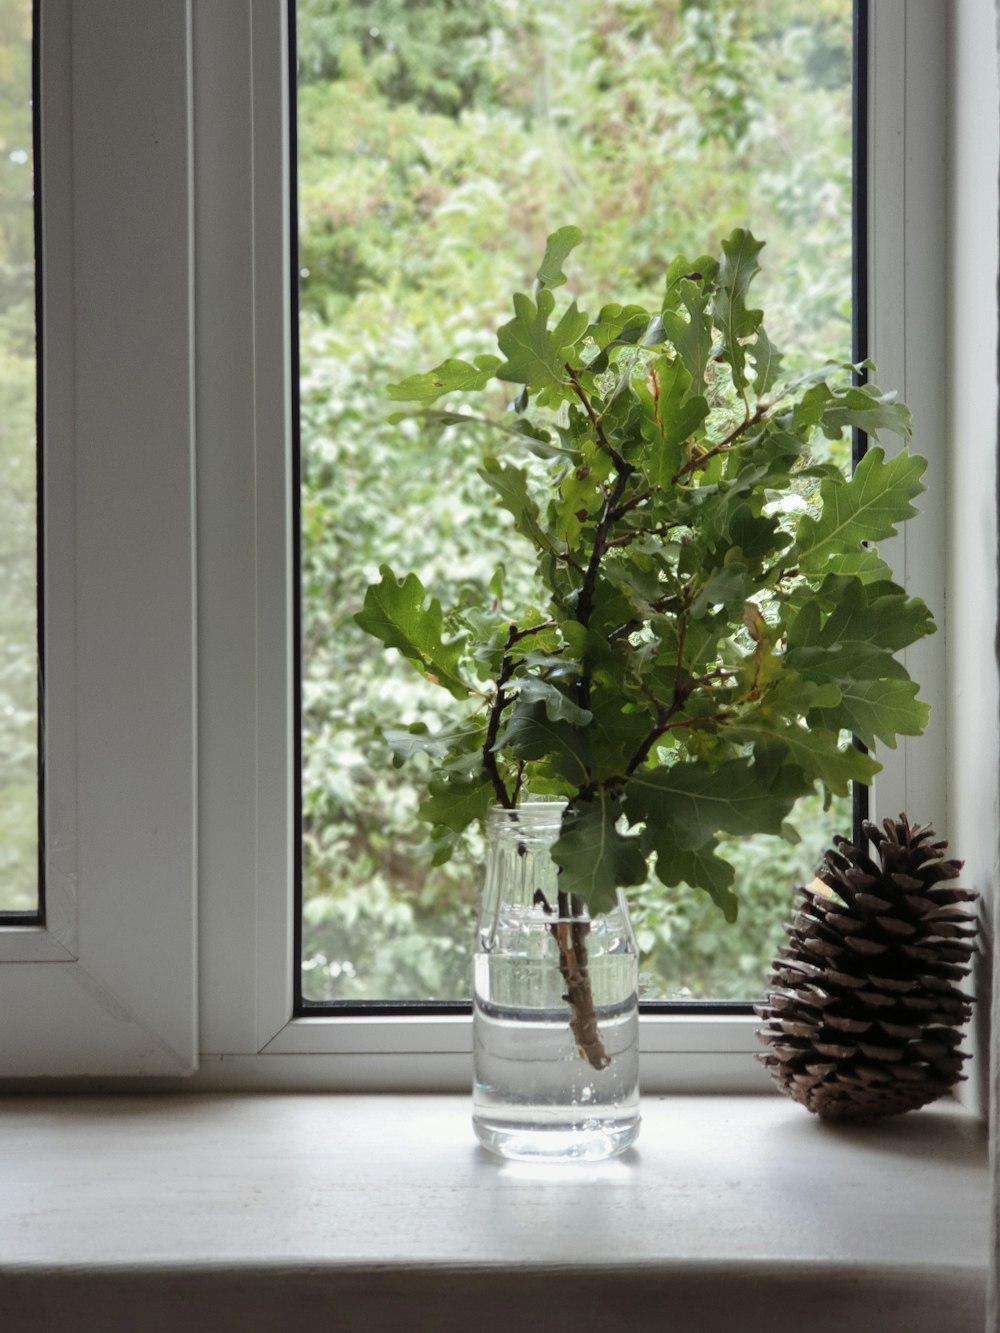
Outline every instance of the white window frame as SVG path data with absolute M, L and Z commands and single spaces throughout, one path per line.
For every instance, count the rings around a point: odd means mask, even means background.
M 44 0 L 45 251 L 48 723 L 49 922 L 44 929 L 0 931 L 0 1002 L 19 1019 L 5 1025 L 0 1076 L 197 1074 L 190 1085 L 445 1089 L 468 1085 L 471 1020 L 460 1016 L 408 1018 L 293 1017 L 293 799 L 290 291 L 287 15 L 284 0 Z M 871 5 L 870 346 L 884 384 L 897 385 L 919 416 L 915 447 L 933 460 L 924 516 L 908 530 L 892 558 L 943 618 L 941 458 L 943 382 L 934 330 L 943 323 L 944 279 L 932 277 L 945 233 L 944 99 L 947 8 L 932 0 L 883 0 Z M 644 1087 L 710 1091 L 763 1090 L 768 1081 L 752 1060 L 754 1018 L 644 1016 L 641 1027 Z M 910 650 L 911 667 L 936 708 L 932 732 L 889 758 L 875 793 L 878 812 L 920 807 L 945 836 L 943 632 Z
M 46 913 L 43 927 L 0 926 L 0 1073 L 9 1077 L 188 1073 L 197 1064 L 195 707 L 190 42 L 188 6 L 178 0 L 45 0 L 40 19 L 42 54 L 41 125 L 44 540 Z
M 206 715 L 233 701 L 232 677 L 256 640 L 256 698 L 243 694 L 245 710 L 253 704 L 259 729 L 253 751 L 249 710 L 232 720 L 226 749 L 202 754 L 203 824 L 213 845 L 203 857 L 203 1072 L 229 1085 L 266 1078 L 294 1086 L 463 1088 L 468 1080 L 472 1020 L 466 1017 L 293 1017 L 292 1008 L 292 755 L 290 452 L 291 399 L 287 337 L 290 263 L 289 211 L 274 185 L 287 189 L 287 74 L 283 6 L 233 3 L 195 12 L 195 44 L 211 73 L 211 94 L 219 94 L 219 64 L 235 45 L 234 20 L 240 15 L 239 55 L 253 82 L 233 98 L 241 76 L 234 67 L 223 113 L 234 138 L 246 128 L 242 108 L 251 104 L 251 142 L 240 154 L 245 170 L 198 177 L 199 216 L 212 216 L 214 238 L 232 260 L 233 231 L 222 218 L 243 216 L 244 278 L 235 285 L 246 356 L 238 371 L 227 347 L 225 373 L 214 354 L 227 340 L 199 325 L 199 365 L 213 358 L 202 383 L 228 373 L 228 395 L 256 403 L 256 474 L 243 431 L 230 436 L 231 453 L 199 473 L 203 578 L 217 563 L 211 540 L 240 522 L 229 500 L 235 475 L 238 494 L 256 496 L 256 599 L 250 597 L 255 542 L 248 525 L 243 527 L 242 633 L 231 637 L 227 656 L 214 629 L 234 606 L 231 590 L 219 580 L 215 615 L 202 594 L 202 702 Z M 941 381 L 930 347 L 903 341 L 896 312 L 919 300 L 927 317 L 944 290 L 907 265 L 900 234 L 927 250 L 942 246 L 945 197 L 935 145 L 943 142 L 943 83 L 943 7 L 881 0 L 872 9 L 869 85 L 873 99 L 870 248 L 872 269 L 870 345 L 885 384 L 899 384 L 923 422 L 915 448 L 933 449 L 940 437 Z M 745 1092 L 768 1086 L 751 1053 L 756 1048 L 754 1016 L 644 1016 L 640 1025 L 644 1086 Z M 873 794 L 873 812 L 901 808 L 907 799 L 935 812 L 943 829 L 944 803 L 932 751 L 943 743 L 939 637 L 913 661 L 914 672 L 937 702 L 934 732 L 914 746 L 904 741 Z M 940 559 L 918 557 L 928 546 L 928 527 L 940 539 L 940 518 L 923 517 L 917 538 L 908 532 L 895 559 L 932 606 L 942 607 Z M 231 858 L 254 794 L 257 801 L 257 841 L 244 836 L 239 868 Z M 198 253 L 213 273 L 209 235 L 198 231 Z M 207 428 L 216 442 L 225 431 L 222 419 Z M 919 122 L 911 122 L 916 89 L 920 93 Z M 248 299 L 251 275 L 256 278 L 256 303 Z M 256 952 L 256 979 L 247 961 Z M 232 552 L 219 551 L 218 567 Z

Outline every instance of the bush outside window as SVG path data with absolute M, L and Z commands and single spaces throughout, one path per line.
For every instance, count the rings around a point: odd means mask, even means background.
M 454 1000 L 468 995 L 468 946 L 481 850 L 473 837 L 465 860 L 429 869 L 407 773 L 395 770 L 379 727 L 418 720 L 437 725 L 439 702 L 403 664 L 389 664 L 351 619 L 381 562 L 413 570 L 443 599 L 491 597 L 492 551 L 504 544 L 502 521 L 484 499 L 467 433 L 390 421 L 384 385 L 444 358 L 492 352 L 511 288 L 526 290 L 548 233 L 571 221 L 584 230 L 586 275 L 571 290 L 584 308 L 596 309 L 610 291 L 652 301 L 667 257 L 705 252 L 739 224 L 767 241 L 758 293 L 779 346 L 806 362 L 850 359 L 852 5 L 845 0 L 739 5 L 728 0 L 682 3 L 506 0 L 469 7 L 388 0 L 366 6 L 301 0 L 298 6 L 298 146 L 302 473 L 303 989 L 306 1000 Z M 749 999 L 760 993 L 795 883 L 811 880 L 813 865 L 833 833 L 851 828 L 847 800 L 826 811 L 817 795 L 797 815 L 802 844 L 762 836 L 728 848 L 738 866 L 739 923 L 729 929 L 700 891 L 678 891 L 666 904 L 640 889 L 634 899 L 646 998 Z M 512 542 L 507 581 L 520 577 Z M 847 467 L 846 440 L 835 457 Z

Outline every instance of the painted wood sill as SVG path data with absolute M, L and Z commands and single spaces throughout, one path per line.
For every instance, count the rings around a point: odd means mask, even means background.
M 134 1095 L 8 1095 L 0 1098 L 4 1205 L 0 1213 L 0 1328 L 19 1330 L 171 1333 L 175 1330 L 435 1330 L 666 1333 L 826 1333 L 852 1323 L 855 1333 L 980 1333 L 984 1316 L 988 1195 L 985 1136 L 982 1125 L 951 1102 L 867 1128 L 827 1126 L 778 1096 L 645 1097 L 640 1142 L 626 1156 L 606 1164 L 556 1168 L 504 1163 L 476 1147 L 464 1096 L 200 1094 Z

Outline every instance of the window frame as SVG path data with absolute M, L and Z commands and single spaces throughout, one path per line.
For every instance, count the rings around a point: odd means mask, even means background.
M 273 0 L 76 0 L 44 0 L 43 179 L 45 205 L 46 561 L 48 827 L 60 803 L 80 802 L 75 837 L 48 850 L 51 886 L 64 882 L 65 927 L 53 897 L 46 927 L 0 930 L 0 999 L 21 1016 L 2 1040 L 5 1075 L 186 1075 L 201 1064 L 189 1086 L 449 1089 L 467 1086 L 472 1023 L 468 1017 L 295 1017 L 293 1012 L 294 868 L 291 457 L 292 416 L 288 130 L 290 79 L 286 6 Z M 943 610 L 943 369 L 936 340 L 944 312 L 946 8 L 930 0 L 883 0 L 869 9 L 869 346 L 883 383 L 896 385 L 919 415 L 914 447 L 932 458 L 926 510 L 889 554 L 913 591 Z M 756 1091 L 769 1084 L 754 1060 L 754 1016 L 644 1015 L 640 1035 L 646 1090 Z M 931 732 L 917 743 L 903 741 L 873 791 L 872 814 L 919 807 L 944 837 L 944 633 L 908 649 L 908 662 L 936 710 Z M 120 449 L 140 439 L 139 460 L 123 482 L 115 466 Z M 164 162 L 147 150 L 156 124 L 173 147 Z M 122 252 L 136 267 L 138 287 L 115 284 Z M 114 727 L 124 705 L 148 726 Z M 122 364 L 130 376 L 109 378 L 106 367 Z M 131 228 L 141 201 L 146 232 Z M 126 561 L 130 580 L 107 580 Z
M 40 161 L 36 164 L 43 207 L 39 231 L 43 586 L 45 909 L 42 925 L 0 924 L 0 1007 L 17 1018 L 0 1029 L 0 1066 L 6 1075 L 186 1074 L 197 1065 L 195 898 L 196 827 L 193 464 L 190 28 L 187 0 L 138 0 L 126 7 L 113 0 L 40 0 Z
M 220 964 L 233 961 L 231 932 L 227 932 L 225 961 L 219 907 L 206 906 L 220 935 L 203 935 L 204 1064 L 225 1065 L 224 1081 L 240 1083 L 262 1077 L 334 1087 L 465 1087 L 471 1046 L 471 1018 L 453 1014 L 398 1016 L 294 1016 L 291 948 L 296 930 L 283 891 L 294 865 L 294 813 L 287 785 L 296 752 L 290 692 L 295 679 L 285 645 L 291 642 L 292 527 L 288 500 L 283 515 L 258 505 L 258 571 L 267 570 L 267 583 L 257 583 L 257 717 L 262 723 L 256 754 L 268 758 L 257 793 L 256 930 L 243 921 L 238 928 L 246 951 L 253 936 L 259 976 L 251 994 L 245 968 L 231 968 L 222 982 Z M 926 344 L 911 352 L 892 313 L 913 305 L 915 272 L 906 264 L 900 234 L 922 254 L 943 244 L 943 187 L 936 145 L 943 140 L 943 115 L 935 131 L 933 120 L 943 97 L 943 15 L 938 6 L 891 2 L 866 7 L 870 29 L 868 89 L 872 113 L 868 149 L 870 295 L 869 344 L 883 383 L 895 384 L 919 408 L 924 425 L 913 447 L 927 452 L 940 437 L 941 376 Z M 288 444 L 294 400 L 288 363 L 278 372 L 273 335 L 290 303 L 291 210 L 242 182 L 244 208 L 253 203 L 253 254 L 271 270 L 251 316 L 264 335 L 251 376 L 258 403 L 266 402 L 270 436 L 258 435 L 257 496 L 289 496 L 293 478 Z M 751 1091 L 767 1087 L 766 1077 L 753 1060 L 755 1017 L 710 1014 L 643 1014 L 640 1037 L 645 1087 Z M 277 7 L 251 7 L 245 41 L 253 82 L 252 180 L 289 181 L 288 165 L 277 156 L 285 151 L 291 79 L 285 22 Z M 911 776 L 913 746 L 903 741 L 899 763 L 889 764 L 872 793 L 871 815 L 900 808 L 919 785 L 920 808 L 945 813 L 942 792 Z M 940 521 L 923 516 L 919 536 L 906 535 L 893 558 L 905 568 L 911 587 L 938 608 L 941 560 L 919 559 L 930 523 L 940 537 Z M 224 34 L 221 13 L 196 14 L 196 42 L 213 42 L 217 56 L 234 35 Z M 940 652 L 932 646 L 913 667 L 928 696 L 940 696 Z M 943 742 L 943 724 L 921 744 L 918 773 L 937 775 L 944 769 L 927 755 Z M 943 299 L 943 289 L 933 286 L 922 295 L 922 314 Z M 199 183 L 199 206 L 210 207 L 202 191 L 218 186 L 218 175 Z M 214 896 L 220 863 L 203 874 Z M 202 769 L 207 800 L 219 785 Z M 232 987 L 243 984 L 245 1003 L 234 1006 Z M 915 142 L 911 125 L 915 109 L 921 113 Z M 203 514 L 213 502 L 201 485 Z M 252 879 L 249 858 L 244 867 L 244 885 Z

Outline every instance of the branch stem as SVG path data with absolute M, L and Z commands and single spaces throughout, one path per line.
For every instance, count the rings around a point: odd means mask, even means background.
M 770 403 L 760 403 L 751 415 L 748 406 L 743 421 L 710 449 L 690 458 L 671 480 L 675 484 L 689 474 L 704 467 L 715 457 L 728 450 L 747 430 L 760 423 L 765 417 L 770 409 Z
M 567 362 L 565 367 L 571 386 L 582 404 L 593 426 L 598 444 L 611 458 L 619 473 L 632 470 L 623 456 L 607 438 L 600 420 L 579 378 L 578 372 Z
M 555 622 L 550 619 L 529 627 L 519 627 L 515 622 L 509 625 L 500 672 L 497 677 L 495 693 L 491 704 L 486 736 L 482 751 L 483 767 L 494 789 L 498 802 L 503 808 L 512 809 L 516 806 L 519 794 L 523 769 L 519 771 L 513 796 L 509 793 L 500 773 L 496 758 L 495 751 L 502 714 L 509 700 L 505 688 L 513 675 L 516 664 L 511 654 L 514 646 L 524 639 L 553 627 Z
M 570 1008 L 570 1027 L 580 1052 L 593 1068 L 599 1071 L 605 1069 L 611 1062 L 600 1036 L 589 971 L 586 937 L 590 929 L 589 921 L 582 916 L 583 904 L 578 898 L 559 891 L 558 896 L 558 921 L 549 926 L 559 948 L 559 968 L 567 988 L 565 998 Z

